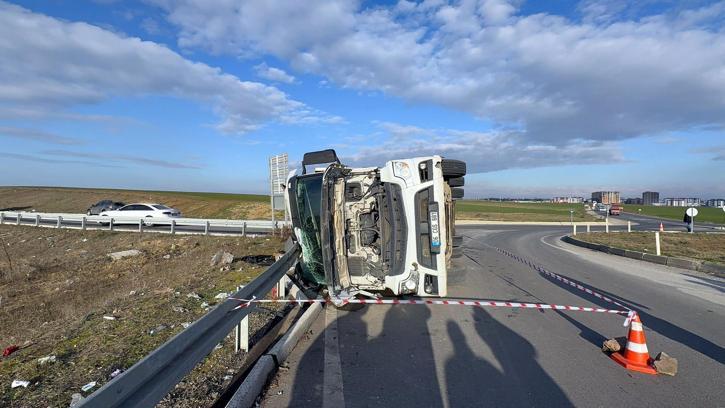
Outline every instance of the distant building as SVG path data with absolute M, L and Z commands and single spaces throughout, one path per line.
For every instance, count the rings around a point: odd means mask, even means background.
M 696 207 L 702 205 L 702 200 L 698 198 L 665 198 L 665 206 L 682 207 L 688 207 L 692 206 Z
M 597 203 L 601 203 L 606 205 L 611 204 L 620 204 L 620 193 L 617 191 L 600 191 L 598 192 L 593 192 L 591 197 L 592 201 L 596 201 Z
M 725 206 L 725 199 L 711 199 L 706 201 L 706 206 L 711 207 L 721 207 Z
M 585 202 L 583 197 L 554 197 L 552 200 L 553 203 L 565 203 L 574 204 L 581 203 Z
M 659 202 L 660 198 L 659 197 L 659 192 L 646 191 L 648 192 L 643 192 L 642 197 L 642 204 L 647 205 L 654 205 Z
M 642 199 L 637 197 L 638 198 L 628 198 L 624 200 L 625 205 L 626 204 L 635 205 L 641 205 L 643 201 Z

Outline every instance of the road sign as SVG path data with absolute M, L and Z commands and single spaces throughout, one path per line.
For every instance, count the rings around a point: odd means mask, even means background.
M 686 210 L 686 214 L 691 217 L 695 217 L 698 215 L 698 211 L 696 208 L 692 207 L 691 207 Z
M 276 155 L 269 158 L 269 175 L 271 193 L 272 221 L 275 221 L 274 211 L 279 210 L 287 210 L 283 199 L 285 191 L 286 179 L 289 171 L 288 168 L 288 156 L 286 152 L 285 154 Z M 288 217 L 285 211 L 285 219 Z

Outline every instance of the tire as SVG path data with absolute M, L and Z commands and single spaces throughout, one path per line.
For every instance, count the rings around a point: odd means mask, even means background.
M 462 199 L 464 196 L 464 189 L 460 188 L 451 188 L 451 195 L 453 199 Z
M 464 177 L 456 177 L 452 178 L 451 178 L 447 180 L 449 187 L 463 187 L 465 183 L 465 181 Z
M 454 247 L 458 247 L 462 246 L 463 242 L 463 237 L 461 236 L 453 236 L 452 239 L 452 246 Z
M 444 178 L 448 179 L 456 177 L 463 177 L 466 173 L 466 163 L 462 161 L 458 160 L 448 159 L 443 159 L 441 162 L 442 170 Z

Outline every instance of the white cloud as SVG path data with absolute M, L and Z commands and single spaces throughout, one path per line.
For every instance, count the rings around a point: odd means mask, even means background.
M 0 126 L 0 137 L 5 137 L 33 141 L 55 144 L 66 145 L 75 145 L 84 143 L 80 139 L 58 135 L 53 133 L 43 131 L 34 129 L 13 127 L 4 126 Z
M 74 105 L 94 103 L 118 96 L 168 95 L 210 104 L 221 119 L 217 128 L 224 132 L 240 134 L 256 129 L 267 122 L 304 123 L 337 120 L 290 98 L 285 93 L 274 87 L 255 82 L 243 81 L 216 68 L 186 59 L 168 48 L 152 42 L 122 36 L 86 23 L 71 23 L 31 12 L 23 8 L 0 1 L 0 60 L 5 61 L 0 66 L 0 108 L 19 109 L 65 109 Z
M 256 75 L 262 78 L 272 81 L 285 83 L 290 84 L 295 82 L 295 77 L 289 74 L 283 70 L 278 68 L 268 66 L 266 63 L 261 63 L 254 67 Z
M 376 125 L 381 130 L 378 134 L 368 136 L 357 142 L 349 138 L 341 153 L 347 163 L 357 165 L 381 165 L 388 160 L 418 156 L 437 155 L 467 161 L 468 173 L 482 173 L 514 168 L 531 168 L 564 165 L 591 164 L 611 164 L 625 162 L 623 155 L 616 143 L 578 140 L 567 141 L 563 146 L 543 143 L 531 144 L 519 131 L 491 131 L 483 132 L 452 129 L 425 128 L 388 122 L 381 122 Z
M 375 6 L 363 7 L 359 2 L 316 0 L 294 3 L 278 0 L 239 3 L 187 1 L 161 2 L 169 21 L 179 28 L 179 44 L 183 47 L 199 47 L 215 53 L 228 53 L 242 56 L 268 54 L 288 61 L 296 70 L 321 74 L 338 85 L 363 90 L 379 90 L 414 102 L 433 103 L 465 111 L 501 124 L 519 126 L 525 139 L 564 146 L 574 140 L 609 141 L 688 129 L 703 125 L 725 126 L 725 69 L 725 35 L 716 22 L 725 17 L 723 3 L 697 9 L 672 11 L 661 15 L 629 18 L 618 3 L 606 9 L 599 0 L 583 4 L 582 13 L 590 13 L 581 22 L 550 14 L 518 15 L 516 3 L 500 1 L 400 2 L 394 7 Z M 592 18 L 597 12 L 606 14 L 603 19 Z

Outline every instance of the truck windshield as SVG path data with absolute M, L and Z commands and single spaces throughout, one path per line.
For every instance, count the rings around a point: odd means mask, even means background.
M 325 276 L 323 264 L 321 245 L 320 232 L 321 195 L 322 181 L 322 174 L 316 174 L 306 177 L 302 177 L 298 179 L 296 187 L 296 195 L 297 207 L 300 223 L 301 235 L 300 239 L 301 243 L 303 261 L 301 265 L 304 277 L 311 281 L 321 284 L 325 284 Z

